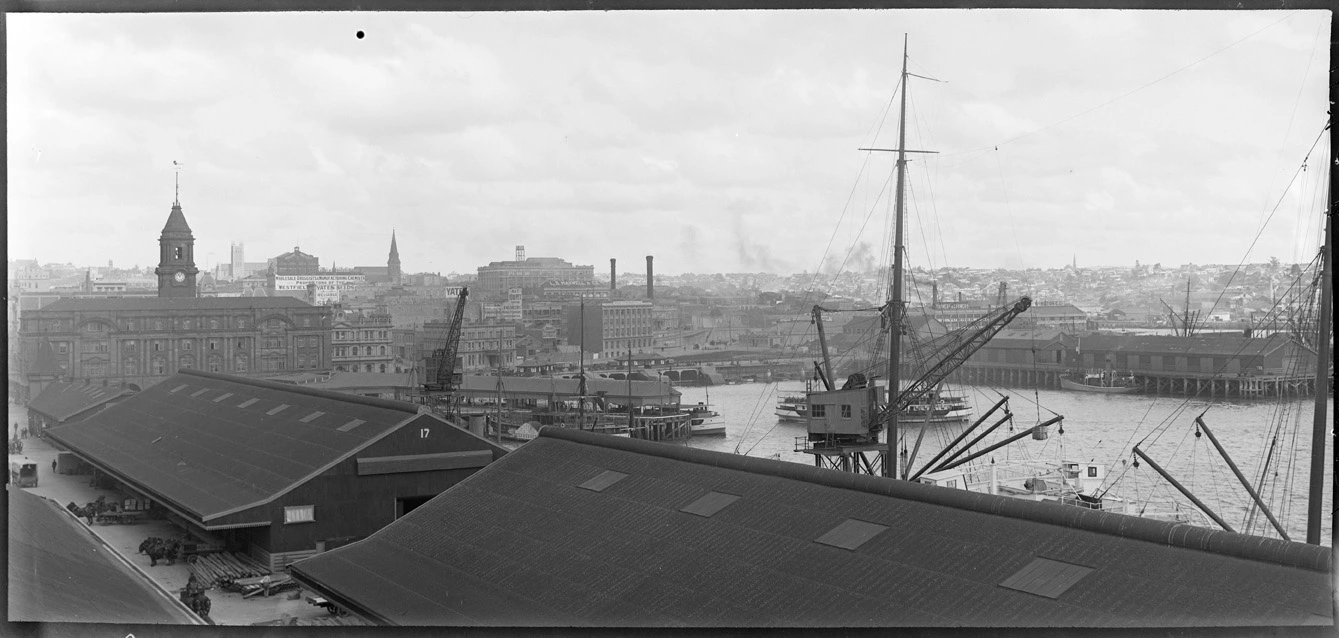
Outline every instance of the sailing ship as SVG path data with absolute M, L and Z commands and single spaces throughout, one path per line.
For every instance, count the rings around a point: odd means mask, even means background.
M 882 309 L 889 348 L 887 382 L 883 389 L 860 373 L 852 374 L 839 390 L 831 385 L 831 368 L 817 307 L 814 312 L 825 366 L 814 363 L 825 389 L 807 391 L 803 405 L 808 434 L 796 439 L 796 451 L 814 455 L 815 466 L 918 482 L 943 488 L 985 492 L 1026 500 L 1045 500 L 1064 505 L 1178 522 L 1192 522 L 1199 513 L 1190 510 L 1152 511 L 1147 506 L 1101 490 L 1106 474 L 1103 465 L 1068 460 L 994 463 L 983 458 L 995 450 L 1029 436 L 1036 440 L 1048 439 L 1050 426 L 1064 420 L 1059 415 L 971 453 L 967 453 L 997 428 L 1014 417 L 1005 407 L 1004 417 L 964 444 L 966 437 L 1009 402 L 1007 395 L 913 473 L 924 434 L 936 417 L 951 418 L 950 406 L 967 404 L 946 393 L 942 399 L 938 391 L 949 375 L 1032 303 L 1027 296 L 987 314 L 944 344 L 932 365 L 926 366 L 920 377 L 905 384 L 900 380 L 900 346 L 904 316 L 902 310 L 904 189 L 907 152 L 906 146 L 907 56 L 904 44 L 898 148 L 889 150 L 898 153 L 895 198 L 895 239 L 889 301 Z M 914 437 L 900 433 L 902 421 L 920 430 Z M 792 404 L 799 415 L 801 404 Z

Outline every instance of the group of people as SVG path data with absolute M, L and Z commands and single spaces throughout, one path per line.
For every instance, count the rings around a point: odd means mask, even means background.
M 194 612 L 203 618 L 207 618 L 209 614 L 212 604 L 205 592 L 206 590 L 198 581 L 195 574 L 192 571 L 185 588 L 181 591 L 180 600 L 184 603 Z
M 26 427 L 20 428 L 19 422 L 14 422 L 14 432 L 13 439 L 24 439 L 28 438 L 30 434 L 30 430 Z

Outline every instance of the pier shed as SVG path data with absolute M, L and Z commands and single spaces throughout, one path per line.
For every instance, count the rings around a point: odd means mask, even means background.
M 923 485 L 784 462 L 545 427 L 534 440 L 359 544 L 343 547 L 292 566 L 296 580 L 359 617 L 387 625 L 795 627 L 918 626 L 1135 627 L 1332 624 L 1331 549 L 1136 518 L 1101 511 Z
M 1230 376 L 1304 370 L 1307 362 L 1299 359 L 1298 347 L 1289 347 L 1289 340 L 1285 335 L 1277 334 L 1262 338 L 1251 338 L 1235 335 L 1221 335 L 1186 337 L 1158 335 L 1114 335 L 1098 334 L 1081 338 L 1073 364 L 1086 368 L 1102 368 L 1109 360 L 1115 369 L 1141 373 L 1159 373 L 1163 372 L 1215 374 Z
M 55 382 L 49 385 L 35 398 L 28 405 L 28 428 L 35 434 L 48 428 L 85 419 L 129 396 L 133 395 L 135 391 L 120 384 L 108 385 L 93 383 L 86 380 L 77 383 L 65 382 Z
M 200 371 L 183 370 L 168 379 L 84 421 L 48 430 L 48 436 L 111 479 L 126 496 L 150 500 L 153 512 L 168 518 L 203 539 L 252 556 L 274 569 L 341 544 L 367 536 L 501 457 L 507 450 L 406 403 Z
M 9 489 L 8 494 L 8 595 L 7 620 L 14 622 L 128 623 L 141 624 L 205 624 L 203 620 L 166 592 L 158 588 L 124 561 L 78 519 L 56 502 L 21 489 Z

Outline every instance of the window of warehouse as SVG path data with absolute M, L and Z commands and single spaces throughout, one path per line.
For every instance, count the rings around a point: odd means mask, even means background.
M 284 508 L 285 524 L 309 522 L 314 522 L 314 505 L 304 505 L 302 506 L 293 506 Z

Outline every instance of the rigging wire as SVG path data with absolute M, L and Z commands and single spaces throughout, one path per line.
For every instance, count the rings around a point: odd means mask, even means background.
M 1265 230 L 1271 221 L 1299 176 L 1304 173 L 1308 161 L 1312 153 L 1331 125 L 1331 121 L 1327 119 L 1326 123 L 1308 150 L 1301 163 L 1285 187 L 1264 221 L 1260 226 L 1232 274 L 1210 309 L 1209 314 L 1213 313 L 1221 301 L 1227 289 L 1240 271 Z
M 1004 195 L 1006 212 L 1009 217 L 1009 225 L 1010 231 L 1015 243 L 1015 249 L 1017 253 L 1019 261 L 1019 266 L 1022 267 L 1025 263 L 1021 249 L 1021 244 L 1018 239 L 1016 228 L 1017 225 L 1012 214 L 1012 207 L 1002 165 L 997 146 L 995 155 L 1002 194 Z
M 1002 142 L 940 155 L 946 157 L 981 151 L 987 152 L 993 147 L 997 150 L 1001 146 L 1023 139 L 1078 118 L 1121 100 L 1193 67 L 1230 49 L 1264 31 L 1278 24 L 1295 16 L 1298 12 L 1293 12 L 1193 62 L 1134 89 L 1073 115 L 1052 123 L 1008 139 Z
M 823 265 L 831 251 L 832 245 L 840 229 L 841 223 L 845 218 L 850 208 L 861 181 L 861 178 L 869 164 L 873 153 L 866 153 L 848 196 L 838 220 L 819 260 L 818 266 L 805 291 L 802 304 L 806 303 L 815 291 L 815 285 L 821 275 Z M 902 88 L 902 77 L 899 75 L 899 80 L 895 85 L 894 90 L 877 124 L 873 127 L 874 131 L 871 140 L 877 139 L 878 134 L 882 129 L 899 88 Z M 764 389 L 755 403 L 755 410 L 745 431 L 744 435 L 746 435 L 760 416 L 760 406 L 764 398 L 771 397 L 771 393 Z M 797 327 L 794 321 L 787 333 L 787 342 L 791 341 Z M 739 451 L 739 445 L 736 445 L 735 452 Z M 865 222 L 868 223 L 868 214 Z

